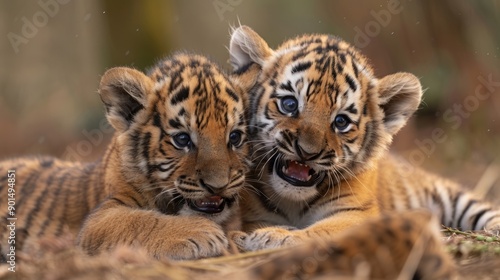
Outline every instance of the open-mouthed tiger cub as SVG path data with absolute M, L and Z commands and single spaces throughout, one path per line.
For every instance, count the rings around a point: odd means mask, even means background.
M 105 106 L 107 119 L 116 131 L 108 150 L 101 160 L 88 164 L 66 162 L 51 158 L 23 158 L 0 162 L 0 193 L 1 199 L 0 214 L 5 218 L 16 217 L 16 245 L 8 243 L 9 231 L 0 231 L 2 255 L 9 254 L 11 245 L 20 250 L 21 232 L 25 233 L 24 242 L 26 246 L 41 237 L 58 236 L 66 232 L 78 235 L 77 242 L 86 252 L 92 254 L 121 245 L 139 245 L 156 258 L 188 259 L 221 255 L 229 244 L 224 231 L 238 229 L 240 225 L 237 195 L 243 185 L 248 168 L 246 140 L 246 122 L 244 116 L 244 99 L 239 88 L 213 63 L 202 56 L 179 53 L 157 63 L 148 75 L 130 68 L 114 68 L 107 71 L 102 78 L 98 92 Z M 8 214 L 8 199 L 7 170 L 15 170 L 15 195 L 15 210 Z
M 358 224 L 369 217 L 388 211 L 421 208 L 431 209 L 446 226 L 476 230 L 485 229 L 500 230 L 500 211 L 463 190 L 453 183 L 418 169 L 410 174 L 403 172 L 402 161 L 386 153 L 394 135 L 403 127 L 419 105 L 422 93 L 420 82 L 413 74 L 397 73 L 377 80 L 367 59 L 345 41 L 329 35 L 305 35 L 286 41 L 274 51 L 263 39 L 249 27 L 241 26 L 233 31 L 230 44 L 230 59 L 238 83 L 250 93 L 250 136 L 254 150 L 252 183 L 256 190 L 246 191 L 242 198 L 243 229 L 251 234 L 245 238 L 235 238 L 239 245 L 247 251 L 295 244 L 304 239 L 327 236 Z

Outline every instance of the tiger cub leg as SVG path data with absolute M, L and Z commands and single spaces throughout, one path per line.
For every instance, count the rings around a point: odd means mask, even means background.
M 77 242 L 80 247 L 89 254 L 94 255 L 104 250 L 112 249 L 118 245 L 139 246 L 145 249 L 151 256 L 161 260 L 172 259 L 195 259 L 222 255 L 228 247 L 228 241 L 221 226 L 206 218 L 193 216 L 177 216 L 165 215 L 151 210 L 135 209 L 125 206 L 114 200 L 110 199 L 92 214 L 88 218 L 79 234 Z
M 292 253 L 280 256 L 254 269 L 250 279 L 305 279 L 320 275 L 325 276 L 339 276 L 369 279 L 449 279 L 454 277 L 454 265 L 450 256 L 446 253 L 442 244 L 437 220 L 427 211 L 413 211 L 412 212 L 396 213 L 369 220 L 361 225 L 352 228 L 332 237 L 328 240 L 319 240 L 308 242 L 294 248 Z
M 257 229 L 249 234 L 239 231 L 231 232 L 230 237 L 241 251 L 253 251 L 266 249 L 293 246 L 300 244 L 308 240 L 328 239 L 333 235 L 344 231 L 357 225 L 361 224 L 368 219 L 379 215 L 378 207 L 375 206 L 370 209 L 356 210 L 341 212 L 329 217 L 323 219 L 303 229 L 294 229 L 290 227 L 278 226 L 274 226 Z

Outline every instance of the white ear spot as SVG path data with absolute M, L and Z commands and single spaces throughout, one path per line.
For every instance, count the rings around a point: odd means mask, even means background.
M 267 58 L 273 54 L 273 50 L 269 48 L 267 44 L 257 33 L 247 26 L 240 26 L 240 27 L 233 29 L 232 32 L 229 49 L 230 57 L 230 61 L 234 71 L 252 62 L 262 65 Z
M 407 122 L 416 110 L 421 100 L 422 92 L 421 85 L 417 77 L 409 73 L 397 73 L 395 74 L 389 75 L 381 79 L 378 86 L 379 98 L 379 104 L 384 112 L 384 125 L 387 132 L 391 135 L 393 135 L 399 131 Z
M 111 125 L 118 131 L 123 131 L 127 129 L 135 116 L 140 110 L 144 109 L 147 103 L 147 95 L 154 86 L 152 80 L 141 72 L 134 69 L 123 67 L 109 69 L 102 77 L 99 89 L 99 93 L 103 102 L 106 106 L 107 118 Z

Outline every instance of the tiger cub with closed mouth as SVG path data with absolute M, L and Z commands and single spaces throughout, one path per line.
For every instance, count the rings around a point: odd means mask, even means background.
M 146 74 L 131 68 L 119 67 L 108 70 L 101 79 L 99 94 L 105 106 L 107 119 L 116 131 L 104 156 L 94 163 L 68 162 L 48 157 L 19 158 L 0 162 L 0 174 L 7 174 L 7 170 L 15 170 L 15 210 L 17 239 L 16 250 L 28 248 L 42 238 L 57 237 L 66 233 L 78 236 L 76 243 L 89 254 L 96 254 L 103 250 L 109 250 L 119 245 L 138 245 L 146 249 L 150 255 L 159 259 L 191 259 L 221 255 L 229 247 L 225 231 L 239 229 L 240 223 L 237 196 L 245 181 L 245 174 L 248 169 L 246 137 L 247 126 L 244 114 L 245 100 L 240 88 L 216 65 L 203 56 L 192 54 L 178 53 L 161 61 Z M 5 258 L 9 251 L 7 231 L 0 231 L 1 252 Z M 8 197 L 7 177 L 0 177 L 0 197 Z M 7 198 L 0 201 L 0 214 L 8 219 Z

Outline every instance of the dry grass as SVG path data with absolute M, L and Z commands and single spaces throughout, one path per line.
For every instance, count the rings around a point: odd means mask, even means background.
M 271 262 L 278 257 L 293 254 L 295 249 L 279 249 L 237 254 L 215 258 L 192 261 L 172 262 L 162 262 L 150 259 L 142 250 L 135 248 L 120 247 L 110 253 L 92 257 L 85 256 L 65 240 L 59 240 L 40 245 L 42 253 L 21 255 L 21 262 L 16 273 L 7 272 L 6 265 L 0 266 L 0 279 L 7 279 L 113 279 L 171 279 L 175 280 L 188 279 L 255 279 L 252 273 L 253 269 L 265 263 Z M 445 235 L 444 242 L 458 265 L 459 279 L 497 279 L 500 274 L 500 237 L 485 232 L 477 233 L 463 232 L 447 228 L 443 230 Z M 316 274 L 313 279 L 324 279 L 331 276 L 336 276 L 332 271 L 328 271 L 323 274 Z M 341 279 L 351 279 L 348 277 L 337 275 Z M 362 277 L 356 279 L 368 279 Z
M 498 279 L 500 274 L 500 236 L 485 232 L 465 232 L 450 228 L 446 228 L 442 231 L 445 235 L 444 240 L 449 252 L 454 256 L 455 260 L 458 265 L 458 269 L 461 279 Z

